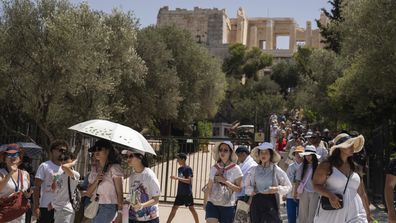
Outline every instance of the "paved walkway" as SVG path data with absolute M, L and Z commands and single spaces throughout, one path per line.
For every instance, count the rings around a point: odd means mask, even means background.
M 181 206 L 178 210 L 175 217 L 172 222 L 173 223 L 194 223 L 194 220 L 191 213 L 187 207 Z M 370 208 L 376 220 L 380 223 L 386 223 L 387 221 L 387 214 L 384 212 L 383 207 L 379 206 L 370 205 Z M 166 221 L 168 217 L 172 207 L 172 204 L 161 203 L 160 206 L 160 222 L 162 223 L 166 223 Z M 205 213 L 201 205 L 195 207 L 198 214 L 199 219 L 200 223 L 205 223 Z M 281 206 L 281 219 L 282 217 L 284 223 L 288 222 L 287 221 L 287 217 L 285 207 Z

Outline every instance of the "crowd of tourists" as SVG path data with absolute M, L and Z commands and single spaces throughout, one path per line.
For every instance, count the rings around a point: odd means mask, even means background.
M 291 122 L 271 115 L 270 140 L 252 148 L 244 145 L 234 145 L 229 141 L 218 142 L 211 151 L 215 164 L 211 167 L 207 184 L 203 189 L 205 217 L 207 223 L 234 223 L 238 205 L 245 204 L 249 207 L 246 222 L 259 223 L 275 223 L 282 222 L 280 216 L 280 203 L 285 202 L 288 222 L 312 223 L 343 222 L 372 222 L 373 218 L 369 208 L 369 202 L 362 178 L 362 168 L 352 160 L 355 153 L 361 153 L 365 141 L 362 135 L 344 132 L 335 134 L 326 129 L 321 131 L 308 129 L 299 121 Z M 31 215 L 35 216 L 38 223 L 63 222 L 89 222 L 98 223 L 127 222 L 136 223 L 140 222 L 159 223 L 159 198 L 161 194 L 160 183 L 155 174 L 149 167 L 147 156 L 142 152 L 131 150 L 117 150 L 110 141 L 100 139 L 88 150 L 92 155 L 91 173 L 83 177 L 73 168 L 76 163 L 76 157 L 70 152 L 68 143 L 63 140 L 55 140 L 50 147 L 50 160 L 42 162 L 33 176 L 21 165 L 25 151 L 16 144 L 9 144 L 1 154 L 3 166 L 0 170 L 0 222 L 11 222 L 20 223 L 31 222 Z M 177 196 L 167 222 L 172 222 L 179 207 L 183 205 L 189 208 L 195 222 L 200 222 L 194 206 L 192 184 L 193 170 L 186 163 L 187 155 L 179 152 L 177 159 L 179 166 L 177 174 L 170 178 L 178 182 Z M 122 158 L 133 171 L 129 178 L 129 188 L 126 198 L 123 189 L 124 170 L 120 167 Z M 395 187 L 396 181 L 391 175 L 387 184 L 388 188 Z M 83 190 L 81 204 L 77 191 Z M 79 178 L 84 178 L 85 182 L 79 186 Z M 7 202 L 10 197 L 17 202 Z

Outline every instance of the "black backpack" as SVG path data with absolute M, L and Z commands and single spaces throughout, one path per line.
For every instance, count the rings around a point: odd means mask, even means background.
M 70 175 L 68 178 L 68 185 L 69 199 L 71 203 L 74 210 L 75 211 L 77 212 L 80 208 L 81 202 L 81 194 L 78 188 L 76 187 L 72 195 L 70 185 Z

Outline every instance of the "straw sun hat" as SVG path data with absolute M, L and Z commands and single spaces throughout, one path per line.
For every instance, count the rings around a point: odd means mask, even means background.
M 253 149 L 251 152 L 251 157 L 258 163 L 260 162 L 259 151 L 262 150 L 272 150 L 273 152 L 273 156 L 271 162 L 274 163 L 278 163 L 281 159 L 281 158 L 280 154 L 276 151 L 274 149 L 272 144 L 268 142 L 265 142 L 254 148 Z
M 211 151 L 213 159 L 217 162 L 220 158 L 219 149 L 222 143 L 223 144 L 227 144 L 230 149 L 232 153 L 231 156 L 231 161 L 233 162 L 237 162 L 238 158 L 234 150 L 234 148 L 233 144 L 229 141 L 220 141 L 222 142 L 217 142 L 214 147 L 213 147 Z
M 361 151 L 364 145 L 365 140 L 363 136 L 361 135 L 356 136 L 358 137 L 352 137 L 349 135 L 345 133 L 340 133 L 342 134 L 337 135 L 333 140 L 334 145 L 330 148 L 330 154 L 336 149 L 338 148 L 343 149 L 348 148 L 352 146 L 354 150 L 354 153 Z

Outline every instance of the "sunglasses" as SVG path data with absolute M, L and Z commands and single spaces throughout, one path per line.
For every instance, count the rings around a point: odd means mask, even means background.
M 105 149 L 102 147 L 95 147 L 93 150 L 93 152 L 99 152 Z
M 221 152 L 227 153 L 231 150 L 225 149 L 219 149 L 219 152 Z
M 6 157 L 7 156 L 9 158 L 18 158 L 20 155 L 18 152 L 16 153 L 7 153 Z

